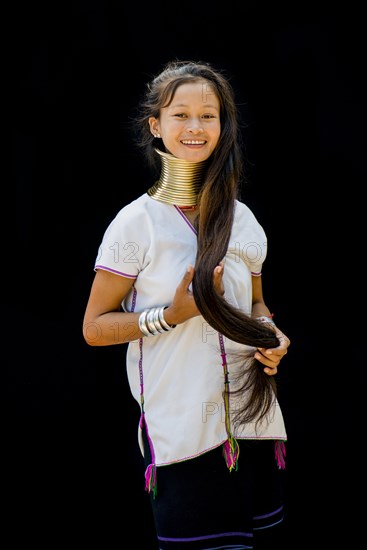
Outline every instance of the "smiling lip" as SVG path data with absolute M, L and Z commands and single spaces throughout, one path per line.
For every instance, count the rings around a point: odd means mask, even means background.
M 182 140 L 181 143 L 185 145 L 192 145 L 196 146 L 199 145 L 203 145 L 207 142 L 204 140 Z

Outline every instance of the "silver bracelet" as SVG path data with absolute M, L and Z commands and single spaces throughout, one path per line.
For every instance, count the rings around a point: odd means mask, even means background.
M 149 310 L 144 310 L 140 315 L 138 321 L 139 328 L 142 333 L 146 336 L 151 336 L 151 334 L 148 329 L 146 323 L 146 318 L 148 311 Z
M 164 306 L 160 308 L 159 313 L 159 320 L 162 327 L 167 331 L 169 331 L 173 329 L 177 325 L 169 325 L 164 318 L 164 309 L 166 309 L 166 306 Z
M 168 306 L 162 306 L 148 309 L 143 311 L 140 315 L 138 321 L 139 328 L 142 333 L 146 336 L 150 336 L 155 335 L 169 331 L 173 329 L 177 325 L 170 325 L 165 321 L 163 313 L 164 309 Z
M 154 308 L 153 319 L 154 326 L 155 326 L 159 333 L 161 333 L 165 332 L 165 330 L 163 326 L 161 324 L 159 318 L 159 312 L 161 308 L 157 307 L 158 308 Z
M 256 320 L 262 323 L 265 323 L 270 324 L 275 326 L 275 324 L 271 317 L 265 316 L 259 316 L 261 317 L 257 317 Z
M 148 310 L 146 318 L 146 326 L 148 330 L 152 335 L 156 335 L 160 332 L 155 325 L 153 320 L 154 318 L 155 308 L 152 308 Z

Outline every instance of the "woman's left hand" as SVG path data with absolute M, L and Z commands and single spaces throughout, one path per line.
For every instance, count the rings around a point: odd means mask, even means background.
M 279 340 L 280 344 L 277 348 L 257 348 L 257 352 L 255 354 L 255 358 L 264 365 L 265 365 L 264 370 L 265 373 L 271 376 L 277 374 L 278 370 L 278 366 L 283 356 L 287 354 L 288 348 L 290 344 L 289 338 L 277 328 L 275 328 L 275 333 Z

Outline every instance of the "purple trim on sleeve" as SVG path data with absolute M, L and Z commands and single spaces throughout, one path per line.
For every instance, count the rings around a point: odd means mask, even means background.
M 251 275 L 255 277 L 257 277 L 261 276 L 261 272 L 251 272 Z
M 132 279 L 136 279 L 137 277 L 138 276 L 128 274 L 126 273 L 115 270 L 102 265 L 95 265 L 94 270 L 96 270 L 100 269 L 108 271 L 112 273 L 114 273 L 124 277 Z

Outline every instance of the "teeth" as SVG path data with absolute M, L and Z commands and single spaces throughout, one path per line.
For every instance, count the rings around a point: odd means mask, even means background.
M 204 144 L 205 142 L 206 141 L 198 140 L 183 140 L 182 143 L 187 144 Z

